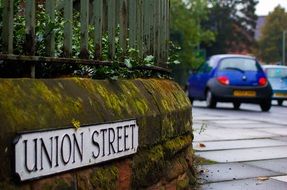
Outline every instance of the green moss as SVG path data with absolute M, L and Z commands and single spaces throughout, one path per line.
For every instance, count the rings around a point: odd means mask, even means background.
M 176 189 L 179 190 L 183 190 L 188 189 L 189 185 L 189 179 L 187 175 L 183 175 L 180 179 L 177 180 Z
M 117 189 L 117 181 L 119 176 L 119 172 L 117 167 L 112 165 L 108 166 L 105 166 L 98 168 L 95 169 L 91 176 L 91 182 L 94 189 L 108 190 Z
M 164 118 L 163 116 L 162 123 L 162 139 L 166 139 L 173 136 L 175 132 L 174 126 L 176 122 L 174 119 L 167 115 L 166 114 Z
M 191 135 L 187 135 L 185 136 L 181 136 L 171 140 L 167 141 L 163 146 L 168 157 L 172 157 L 177 153 L 184 149 L 186 147 L 190 145 L 191 145 L 192 141 L 192 137 Z
M 207 165 L 216 164 L 217 162 L 212 160 L 206 159 L 198 156 L 194 156 L 194 164 L 196 168 L 198 165 Z
M 55 182 L 55 186 L 52 188 L 55 190 L 73 190 L 74 188 L 74 186 L 73 185 L 66 182 L 65 180 L 61 179 L 57 179 Z
M 132 183 L 135 189 L 141 188 L 142 187 L 146 187 L 156 182 L 162 177 L 165 164 L 164 154 L 162 146 L 158 145 L 158 146 L 151 148 L 151 149 L 139 152 L 134 158 L 133 161 L 133 181 Z
M 121 115 L 122 111 L 124 106 L 123 105 L 125 104 L 123 104 L 125 100 L 120 98 L 120 97 L 116 95 L 113 91 L 109 90 L 105 87 L 102 85 L 96 85 L 96 90 L 101 96 L 105 103 L 108 108 L 114 110 L 114 113 Z

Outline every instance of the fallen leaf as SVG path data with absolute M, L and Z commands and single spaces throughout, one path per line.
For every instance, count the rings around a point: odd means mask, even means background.
M 263 176 L 258 176 L 260 177 L 255 178 L 260 181 L 264 181 L 269 180 L 269 177 Z
M 205 148 L 207 146 L 205 144 L 201 143 L 199 143 L 199 147 L 201 148 Z

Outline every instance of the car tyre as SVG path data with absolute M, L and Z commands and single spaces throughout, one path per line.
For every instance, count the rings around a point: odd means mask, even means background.
M 239 110 L 241 103 L 239 102 L 233 102 L 233 106 L 235 110 Z
M 278 105 L 281 106 L 283 105 L 283 100 L 277 100 Z
M 208 90 L 206 94 L 206 104 L 208 108 L 215 108 L 217 103 L 214 96 L 210 90 Z
M 193 104 L 194 99 L 191 97 L 189 97 L 190 103 Z
M 260 106 L 262 111 L 265 112 L 269 111 L 271 107 L 272 103 L 271 104 L 271 100 L 266 100 L 262 102 L 261 101 Z

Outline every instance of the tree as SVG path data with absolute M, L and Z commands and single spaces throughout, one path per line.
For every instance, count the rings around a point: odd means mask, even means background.
M 204 42 L 204 43 L 208 44 L 215 39 L 214 33 L 207 29 L 201 27 L 203 21 L 208 19 L 208 0 L 183 0 L 185 1 L 177 0 L 171 0 L 170 12 L 171 14 L 171 29 L 170 33 L 171 40 L 175 45 L 180 47 L 180 50 L 177 49 L 179 57 L 180 65 L 176 65 L 173 67 L 176 81 L 182 84 L 186 82 L 189 69 L 196 68 L 202 62 L 204 58 L 199 56 L 199 52 L 200 44 Z
M 209 55 L 224 53 L 235 52 L 251 51 L 251 47 L 253 46 L 254 42 L 254 37 L 253 39 L 256 23 L 257 17 L 255 13 L 255 7 L 259 0 L 220 0 L 222 1 L 214 0 L 209 0 L 210 14 L 210 19 L 204 23 L 204 27 L 213 31 L 216 33 L 216 40 L 213 44 L 209 45 L 203 44 L 204 47 L 206 47 Z
M 269 63 L 273 63 L 278 62 L 282 59 L 282 45 L 283 31 L 287 31 L 287 24 L 286 20 L 287 18 L 287 13 L 284 8 L 278 6 L 266 17 L 266 21 L 261 31 L 262 32 L 260 37 L 258 41 L 258 47 L 257 47 L 255 52 L 258 57 L 265 62 Z

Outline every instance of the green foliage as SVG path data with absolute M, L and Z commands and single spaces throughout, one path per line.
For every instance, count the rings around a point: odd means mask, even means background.
M 210 9 L 210 15 L 208 20 L 204 23 L 204 27 L 209 29 L 216 33 L 216 39 L 213 43 L 209 44 L 203 44 L 204 47 L 206 47 L 208 55 L 210 55 L 234 52 L 232 53 L 240 53 L 246 51 L 246 50 L 250 52 L 251 48 L 254 44 L 253 38 L 256 25 L 257 15 L 256 17 L 255 10 L 256 5 L 258 2 L 258 0 L 223 0 L 219 1 L 215 0 L 209 0 L 210 4 L 209 11 Z
M 46 78 L 64 76 L 81 76 L 102 79 L 108 78 L 114 80 L 121 78 L 153 77 L 166 78 L 170 77 L 164 74 L 146 69 L 137 69 L 142 66 L 149 67 L 155 65 L 155 58 L 151 55 L 146 55 L 145 57 L 141 57 L 138 50 L 128 47 L 126 52 L 124 53 L 119 41 L 119 27 L 117 27 L 115 41 L 115 55 L 112 60 L 112 65 L 106 66 L 88 66 L 64 64 L 46 63 L 36 64 L 36 77 L 41 78 Z M 55 10 L 55 19 L 52 19 L 47 15 L 44 4 L 37 3 L 36 12 L 36 25 L 35 29 L 36 41 L 36 50 L 35 55 L 40 56 L 50 56 L 49 51 L 47 51 L 47 42 L 50 34 L 54 33 L 55 37 L 55 49 L 52 56 L 59 57 L 63 57 L 64 28 L 65 22 L 73 22 L 72 26 L 73 26 L 72 58 L 77 58 L 81 57 L 80 52 L 81 38 L 81 33 L 80 12 L 75 9 L 73 10 L 73 21 L 65 21 L 63 17 L 63 10 Z M 14 25 L 14 54 L 19 55 L 25 55 L 25 50 L 24 46 L 25 42 L 25 21 L 23 9 L 19 11 L 17 7 L 21 6 L 19 0 L 14 1 Z M 0 76 L 18 77 L 30 75 L 29 65 L 15 65 L 15 69 L 11 69 L 11 63 L 6 63 L 0 64 Z M 109 51 L 109 44 L 108 34 L 104 32 L 102 39 L 102 48 L 101 60 L 110 60 Z M 94 59 L 94 40 L 93 36 L 94 28 L 94 24 L 89 24 L 89 34 L 88 49 L 89 59 Z M 177 57 L 172 52 L 169 60 L 172 64 L 180 62 L 176 60 Z M 2 25 L 2 20 L 0 20 L 0 25 Z M 2 8 L 0 11 L 2 14 Z
M 282 51 L 283 31 L 287 31 L 287 24 L 286 19 L 287 17 L 287 13 L 285 9 L 279 6 L 274 9 L 274 11 L 269 14 L 266 18 L 266 20 L 265 24 L 262 29 L 262 33 L 258 42 L 258 46 L 255 50 L 256 55 L 266 62 L 269 63 L 279 62 L 282 58 Z M 287 35 L 286 33 L 286 37 L 287 39 Z
M 203 62 L 204 58 L 200 53 L 200 44 L 203 43 L 209 44 L 215 40 L 215 34 L 210 30 L 202 27 L 202 22 L 208 20 L 209 15 L 208 4 L 208 0 L 186 0 L 188 1 L 171 0 L 170 12 L 171 14 L 171 39 L 173 43 L 170 45 L 171 49 L 171 52 L 175 52 L 178 56 L 173 59 L 178 60 L 183 64 L 172 66 L 174 72 L 174 76 L 177 82 L 183 85 L 187 81 L 188 71 L 197 67 Z

